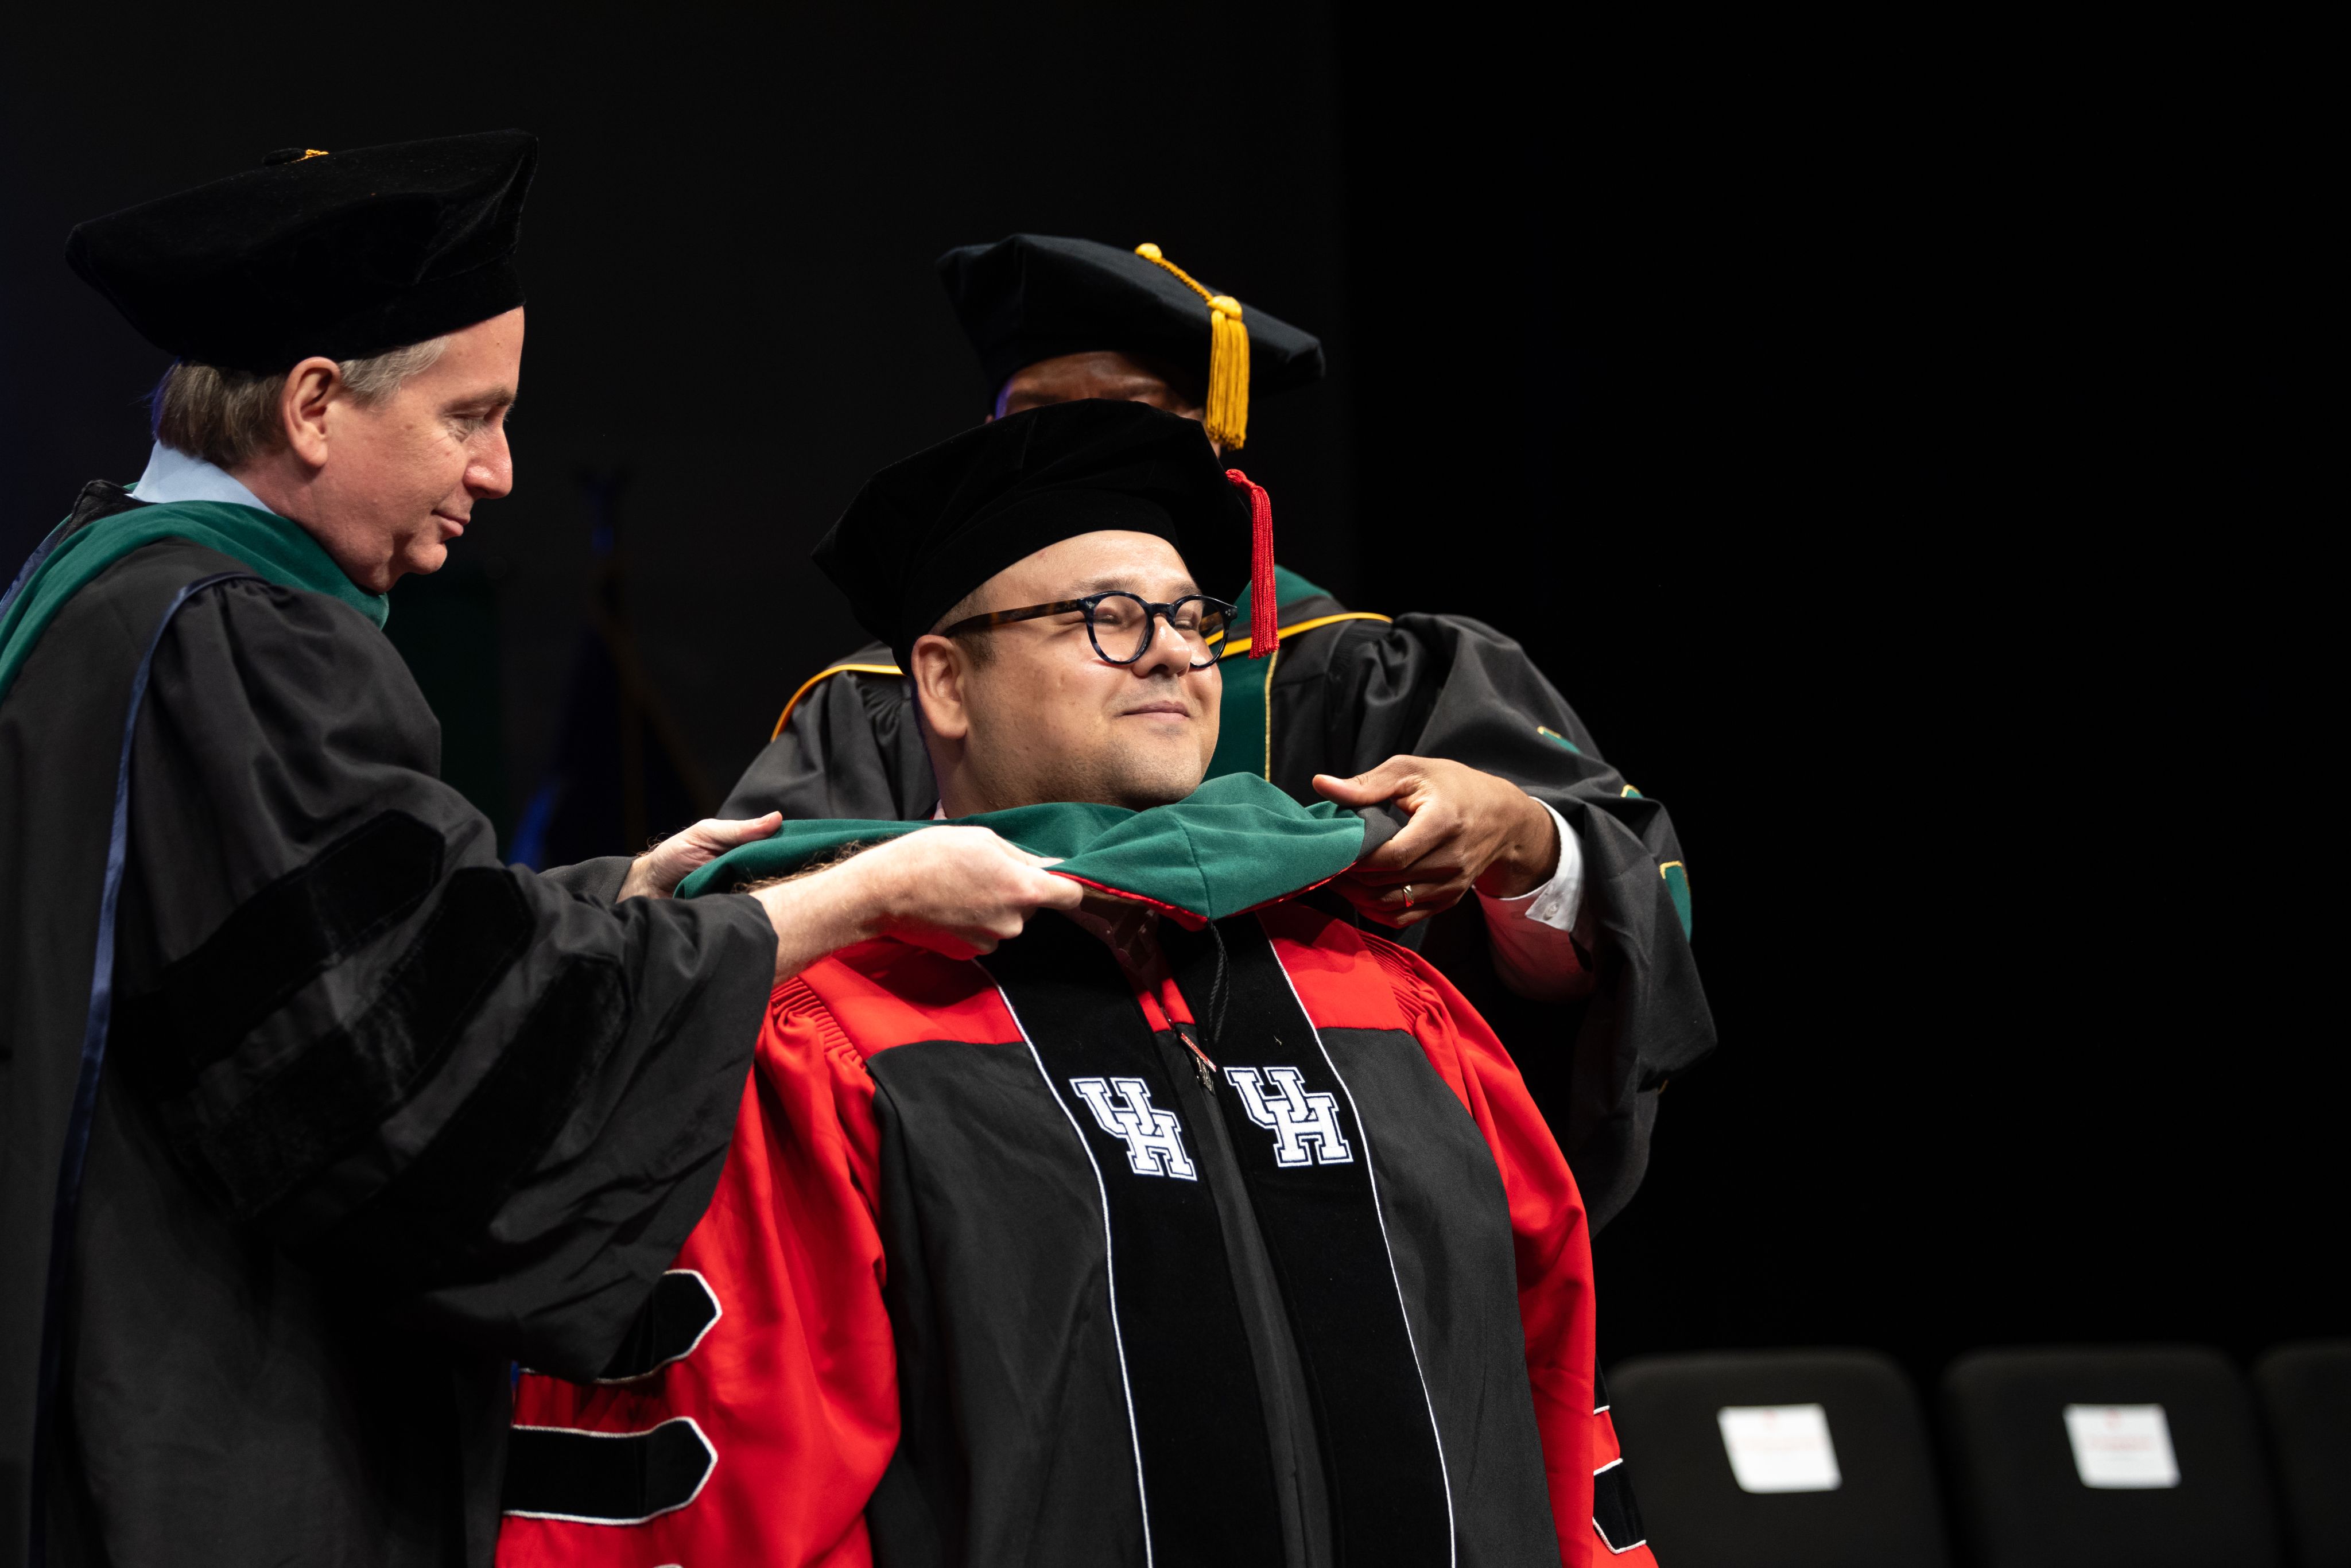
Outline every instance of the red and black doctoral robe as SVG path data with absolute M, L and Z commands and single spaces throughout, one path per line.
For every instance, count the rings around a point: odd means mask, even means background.
M 1457 991 L 1416 955 L 1292 902 L 1189 933 L 1165 923 L 1165 981 L 1131 985 L 1102 942 L 1058 916 L 974 963 L 884 939 L 839 953 L 775 991 L 719 1191 L 621 1356 L 596 1383 L 522 1376 L 498 1560 L 507 1568 L 549 1563 L 1487 1563 L 1648 1562 L 1608 1417 L 1594 1395 L 1594 1308 L 1585 1213 L 1572 1174 L 1505 1051 Z

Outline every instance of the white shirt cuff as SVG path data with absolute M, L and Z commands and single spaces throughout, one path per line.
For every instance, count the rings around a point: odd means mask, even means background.
M 1498 977 L 1516 994 L 1534 1001 L 1566 1001 L 1588 993 L 1593 979 L 1572 936 L 1582 913 L 1584 865 L 1580 842 L 1558 812 L 1544 803 L 1557 831 L 1560 853 L 1552 878 L 1526 894 L 1508 899 L 1478 894 L 1485 915 Z

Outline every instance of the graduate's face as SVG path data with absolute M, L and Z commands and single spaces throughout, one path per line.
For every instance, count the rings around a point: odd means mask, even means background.
M 1221 678 L 1219 668 L 1190 669 L 1199 646 L 1158 622 L 1148 651 L 1134 664 L 1113 664 L 1095 653 L 1082 614 L 1071 613 L 1006 624 L 953 638 L 925 636 L 913 649 L 925 725 L 948 765 L 941 769 L 943 798 L 951 815 L 1055 801 L 1097 802 L 1142 809 L 1183 799 L 1203 779 L 1217 738 Z M 1031 555 L 992 578 L 967 601 L 977 612 L 1019 608 L 1114 590 L 1168 603 L 1198 591 L 1176 548 L 1155 535 L 1105 531 L 1069 538 Z
M 525 314 L 520 308 L 450 335 L 439 360 L 372 403 L 327 390 L 294 420 L 295 446 L 311 470 L 301 520 L 359 586 L 381 593 L 407 573 L 430 573 L 444 563 L 449 544 L 466 532 L 475 502 L 507 496 L 513 485 L 513 465 L 504 423 L 517 392 Z M 289 380 L 289 397 L 300 394 Z

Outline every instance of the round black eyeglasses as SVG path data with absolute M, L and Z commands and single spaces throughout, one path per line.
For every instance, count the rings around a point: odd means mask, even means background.
M 1190 595 L 1168 603 L 1150 601 L 1124 591 L 1105 591 L 1069 600 L 988 612 L 971 617 L 943 629 L 943 635 L 953 636 L 1055 614 L 1082 612 L 1086 617 L 1090 638 L 1099 658 L 1114 664 L 1126 665 L 1139 661 L 1150 649 L 1156 625 L 1161 620 L 1206 655 L 1191 658 L 1189 668 L 1206 669 L 1220 662 L 1235 613 L 1233 604 L 1203 595 Z

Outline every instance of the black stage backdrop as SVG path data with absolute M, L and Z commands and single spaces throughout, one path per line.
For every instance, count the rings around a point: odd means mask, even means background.
M 977 417 L 984 394 L 929 270 L 942 247 L 1022 228 L 1160 244 L 1191 270 L 1327 336 L 1331 382 L 1255 411 L 1248 468 L 1274 489 L 1284 558 L 1364 607 L 1471 612 L 1525 640 L 1634 781 L 1672 804 L 1690 855 L 1699 951 L 1725 1046 L 1667 1094 L 1649 1187 L 1599 1246 L 1606 1354 L 1735 1344 L 1876 1343 L 1926 1376 L 1984 1343 L 2182 1338 L 2250 1354 L 2283 1336 L 2351 1330 L 2322 1261 L 2341 1222 L 2333 1062 L 2343 1028 L 2322 1006 L 2335 837 L 2324 740 L 2340 641 L 2313 461 L 2320 425 L 2306 43 L 2283 36 L 1730 33 L 1680 18 L 1637 37 L 1476 5 L 1394 27 L 1368 8 L 1255 7 L 1244 20 L 1154 6 L 632 8 L 580 5 L 538 16 L 52 7 L 15 21 L 0 81 L 0 543 L 13 563 L 91 476 L 135 476 L 146 447 L 139 396 L 163 366 L 58 259 L 70 222 L 237 168 L 286 143 L 331 147 L 516 123 L 546 139 L 525 240 L 532 322 L 512 500 L 484 507 L 445 583 L 402 588 L 394 614 L 451 729 L 451 768 L 509 830 L 549 762 L 593 575 L 584 473 L 626 473 L 619 529 L 635 637 L 692 769 L 723 789 L 801 677 L 859 639 L 805 552 L 869 470 Z

